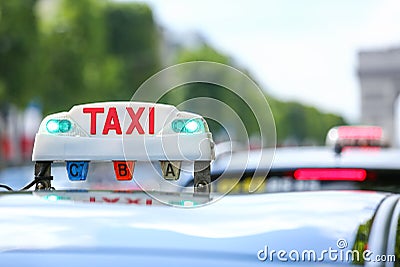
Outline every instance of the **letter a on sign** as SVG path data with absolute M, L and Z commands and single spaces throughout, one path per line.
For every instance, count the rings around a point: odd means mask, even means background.
M 180 161 L 175 161 L 171 162 L 167 161 L 160 161 L 161 165 L 161 167 L 164 179 L 169 180 L 177 180 L 179 179 L 181 163 Z
M 123 181 L 132 180 L 134 165 L 134 161 L 113 161 L 115 174 L 116 174 L 116 179 L 120 181 Z

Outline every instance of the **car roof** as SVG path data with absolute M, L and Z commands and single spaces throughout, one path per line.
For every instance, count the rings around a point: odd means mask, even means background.
M 18 194 L 2 193 L 0 199 L 0 225 L 3 230 L 0 242 L 0 249 L 4 252 L 10 252 L 16 255 L 12 260 L 21 260 L 25 254 L 51 254 L 64 255 L 66 262 L 70 262 L 72 257 L 87 254 L 117 255 L 115 262 L 116 266 L 126 256 L 143 259 L 142 263 L 154 262 L 161 263 L 169 259 L 192 259 L 195 266 L 204 264 L 206 260 L 211 258 L 218 264 L 234 261 L 244 264 L 256 263 L 256 252 L 266 245 L 279 249 L 324 249 L 334 246 L 339 238 L 346 238 L 350 244 L 354 242 L 358 227 L 371 219 L 379 204 L 387 195 L 382 193 L 364 192 L 329 191 L 270 194 L 243 196 L 227 196 L 212 204 L 201 208 L 185 209 L 167 206 L 152 206 L 82 203 L 67 201 L 52 202 L 36 196 L 31 193 Z

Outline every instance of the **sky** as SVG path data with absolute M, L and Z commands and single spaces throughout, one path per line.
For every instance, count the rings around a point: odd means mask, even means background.
M 360 89 L 357 75 L 358 55 L 359 50 L 384 49 L 400 46 L 400 0 L 394 0 L 278 0 L 238 0 L 234 1 L 208 0 L 141 0 L 152 7 L 156 21 L 165 28 L 183 37 L 190 32 L 198 32 L 216 49 L 232 58 L 239 66 L 248 70 L 256 81 L 269 93 L 279 99 L 287 101 L 291 100 L 314 106 L 325 112 L 332 112 L 343 116 L 351 123 L 358 123 L 360 116 Z

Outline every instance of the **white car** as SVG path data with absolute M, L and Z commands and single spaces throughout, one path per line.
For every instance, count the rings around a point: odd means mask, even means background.
M 35 162 L 35 178 L 31 184 L 36 186 L 35 191 L 0 192 L 0 263 L 4 266 L 42 266 L 50 263 L 62 266 L 256 266 L 269 263 L 275 266 L 288 263 L 301 266 L 313 264 L 320 266 L 363 264 L 370 266 L 394 266 L 400 254 L 399 233 L 400 195 L 383 192 L 339 191 L 298 192 L 269 194 L 227 195 L 223 197 L 208 190 L 202 191 L 201 182 L 207 188 L 212 180 L 209 171 L 195 170 L 197 158 L 173 158 L 180 161 L 194 161 L 194 193 L 156 191 L 122 190 L 71 189 L 59 190 L 52 188 L 52 179 L 56 183 L 61 176 L 58 167 L 52 165 L 54 161 L 65 161 L 70 181 L 83 184 L 75 175 L 85 179 L 98 161 L 106 161 L 98 175 L 106 182 L 111 180 L 122 185 L 133 184 L 129 176 L 148 176 L 139 169 L 152 169 L 154 161 L 160 161 L 161 182 L 173 168 L 169 169 L 170 158 L 163 155 L 157 155 L 157 138 L 162 138 L 162 133 L 172 136 L 169 146 L 186 145 L 190 154 L 196 155 L 197 148 L 193 145 L 200 145 L 201 157 L 202 163 L 213 158 L 212 141 L 204 123 L 204 133 L 200 130 L 198 137 L 192 130 L 202 126 L 189 125 L 193 117 L 183 119 L 174 112 L 173 118 L 161 121 L 162 126 L 158 125 L 154 116 L 154 128 L 140 121 L 139 115 L 128 122 L 128 127 L 121 126 L 121 118 L 114 115 L 130 106 L 114 102 L 74 107 L 69 113 L 55 114 L 45 119 L 37 136 L 33 158 Z M 135 129 L 139 133 L 148 129 L 149 144 L 156 144 L 149 152 L 150 162 L 141 157 L 145 151 L 139 150 L 130 151 L 131 158 L 117 153 L 125 153 L 121 147 L 106 149 L 110 144 L 117 144 L 123 132 L 131 134 Z M 256 172 L 263 155 L 270 155 L 260 150 L 251 157 L 233 155 L 229 165 L 243 173 Z M 149 109 L 148 117 L 158 114 L 157 109 L 150 111 L 150 106 L 133 106 L 134 114 L 141 114 L 140 107 Z M 135 134 L 129 137 L 131 142 L 148 139 Z M 225 163 L 223 155 L 214 166 L 217 172 L 218 163 Z M 89 116 L 86 121 L 81 118 L 85 114 Z M 184 142 L 180 143 L 179 136 L 184 137 Z M 209 138 L 200 141 L 201 136 Z M 202 150 L 204 140 L 207 146 Z M 304 164 L 302 170 L 308 170 Z

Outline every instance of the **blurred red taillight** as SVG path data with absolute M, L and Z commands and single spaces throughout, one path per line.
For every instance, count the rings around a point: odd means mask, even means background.
M 309 180 L 332 181 L 364 181 L 367 176 L 366 170 L 362 169 L 335 169 L 323 168 L 325 169 L 319 168 L 307 168 L 303 169 L 297 169 L 293 175 L 296 180 Z

